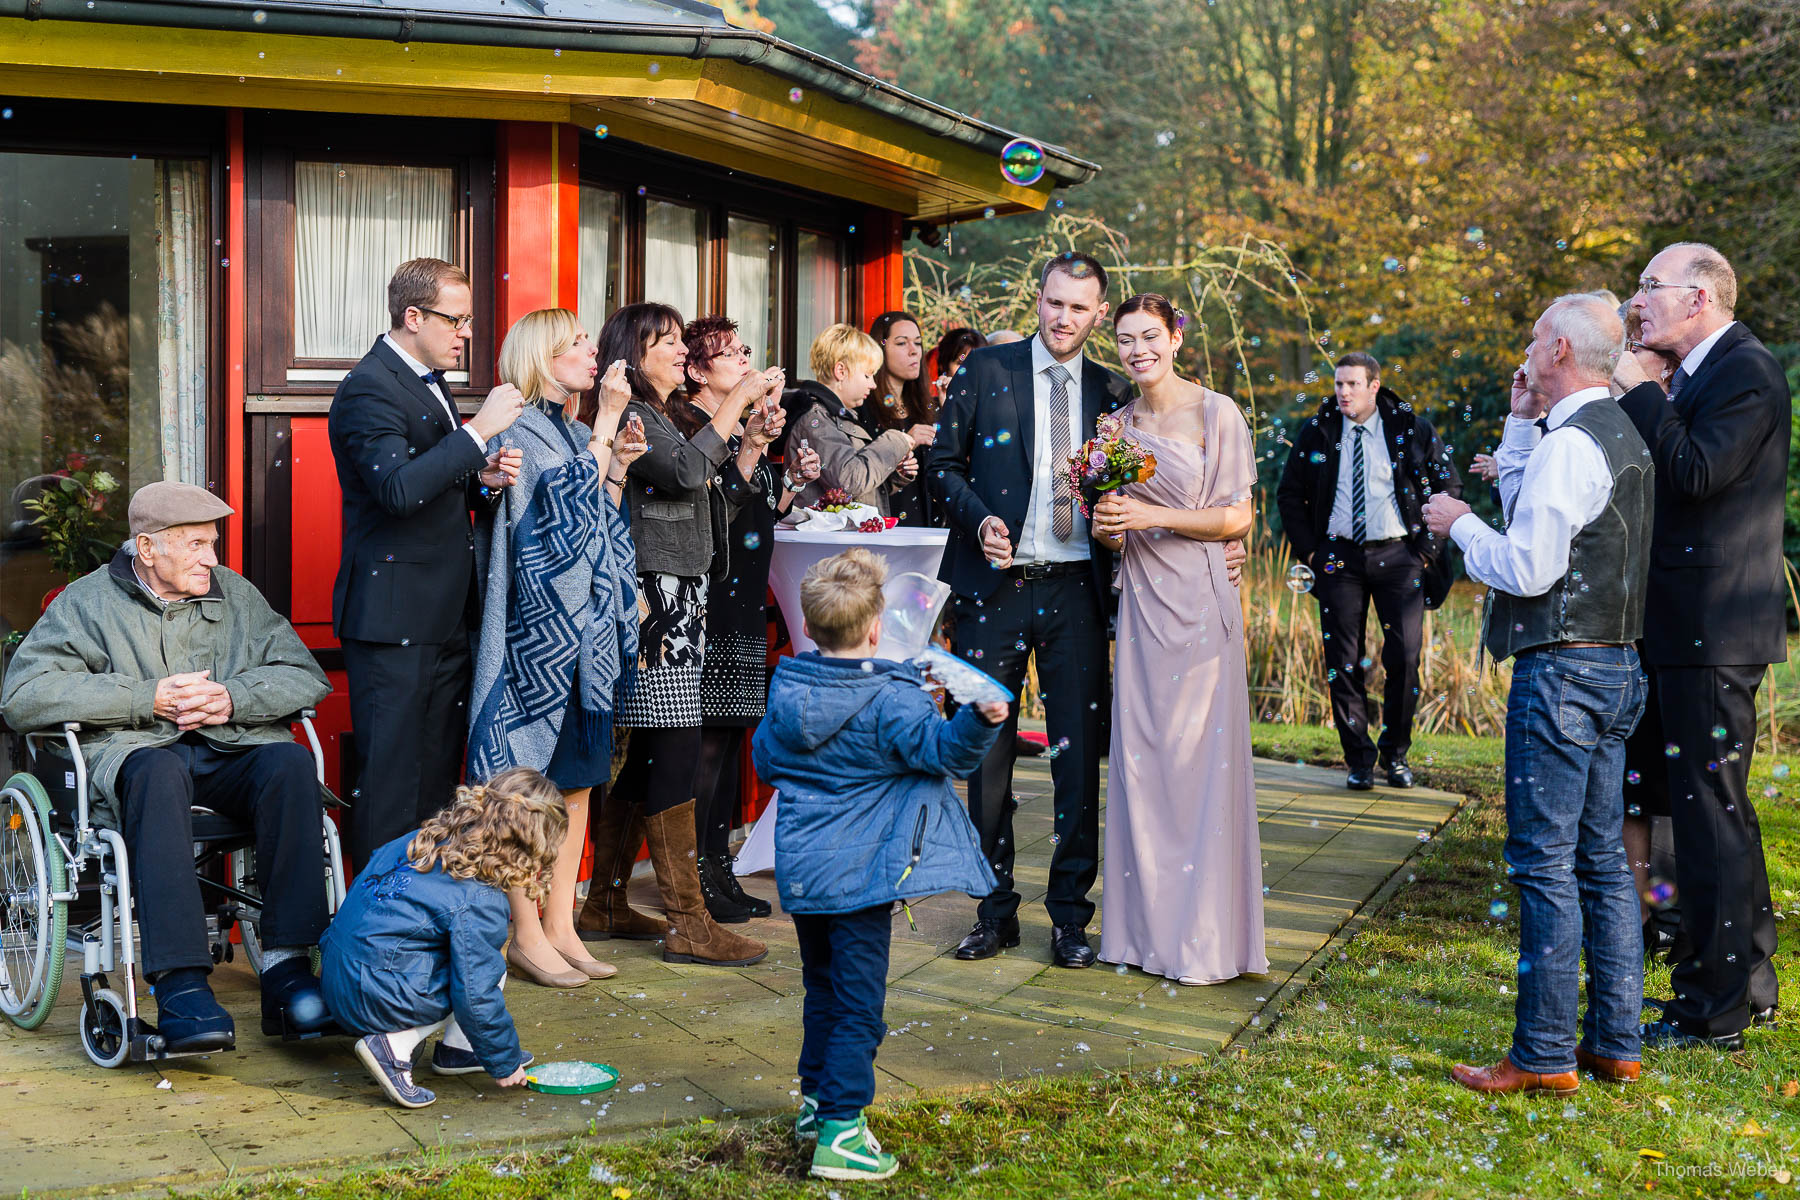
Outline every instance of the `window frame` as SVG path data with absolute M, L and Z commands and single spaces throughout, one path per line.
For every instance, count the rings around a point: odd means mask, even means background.
M 226 110 L 206 107 L 22 98 L 11 101 L 14 108 L 29 104 L 53 110 L 52 133 L 33 135 L 26 121 L 0 122 L 0 152 L 119 158 L 179 158 L 205 160 L 208 171 L 208 234 L 215 251 L 208 261 L 204 291 L 205 317 L 208 328 L 206 406 L 207 432 L 205 453 L 208 490 L 220 491 L 217 478 L 228 460 L 228 359 L 225 332 L 227 284 L 226 265 L 228 139 Z
M 246 392 L 252 396 L 315 396 L 335 393 L 337 380 L 289 381 L 288 370 L 349 371 L 360 358 L 299 358 L 295 353 L 296 161 L 320 161 L 403 167 L 448 168 L 453 171 L 452 260 L 470 276 L 475 325 L 464 365 L 470 380 L 450 388 L 455 397 L 484 396 L 494 369 L 495 262 L 493 122 L 394 117 L 349 119 L 308 113 L 269 112 L 246 115 L 246 227 L 247 285 L 255 298 L 247 308 Z
M 707 213 L 706 282 L 707 312 L 724 312 L 727 301 L 729 218 L 736 217 L 769 225 L 776 232 L 776 364 L 789 366 L 794 379 L 807 374 L 806 347 L 795 347 L 798 290 L 797 265 L 798 234 L 804 230 L 836 239 L 844 269 L 858 266 L 856 226 L 869 215 L 863 205 L 622 141 L 616 137 L 598 138 L 589 130 L 581 135 L 579 181 L 617 191 L 623 201 L 620 226 L 621 305 L 644 300 L 646 202 L 660 199 L 702 207 Z M 861 289 L 849 286 L 840 319 L 862 327 Z M 682 312 L 685 320 L 704 314 Z

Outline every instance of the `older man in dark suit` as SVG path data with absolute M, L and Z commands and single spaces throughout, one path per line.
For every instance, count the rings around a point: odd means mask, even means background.
M 1647 266 L 1629 306 L 1640 318 L 1645 360 L 1660 351 L 1681 361 L 1666 392 L 1650 373 L 1657 364 L 1623 354 L 1614 376 L 1622 407 L 1649 447 L 1656 467 L 1656 503 L 1643 644 L 1652 684 L 1645 722 L 1660 722 L 1661 761 L 1640 763 L 1639 771 L 1666 770 L 1682 931 L 1663 1019 L 1644 1026 L 1643 1045 L 1741 1049 L 1745 1027 L 1774 1017 L 1776 932 L 1758 819 L 1746 786 L 1755 738 L 1755 695 L 1769 663 L 1785 661 L 1785 588 L 1781 547 L 1791 399 L 1786 379 L 1773 356 L 1734 316 L 1738 281 L 1721 253 L 1700 243 L 1677 243 L 1659 252 Z
M 441 373 L 457 365 L 474 316 L 467 274 L 448 262 L 424 257 L 400 265 L 387 288 L 391 327 L 339 385 L 330 410 L 329 431 L 343 498 L 343 541 L 332 614 L 348 674 L 356 769 L 349 852 L 358 867 L 381 845 L 409 831 L 448 801 L 461 770 L 472 669 L 470 631 L 478 627 L 471 507 L 486 504 L 517 476 L 519 450 L 486 452 L 486 443 L 510 426 L 522 409 L 522 395 L 509 383 L 492 389 L 475 418 L 463 424 Z

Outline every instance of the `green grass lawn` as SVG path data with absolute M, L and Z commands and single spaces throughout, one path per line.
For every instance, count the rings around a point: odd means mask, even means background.
M 1740 1055 L 1662 1051 L 1631 1088 L 1585 1081 L 1575 1097 L 1480 1099 L 1447 1081 L 1455 1060 L 1495 1061 L 1508 1046 L 1512 1020 L 1517 905 L 1503 878 L 1500 742 L 1424 736 L 1410 756 L 1422 782 L 1476 798 L 1409 866 L 1402 886 L 1266 1031 L 1227 1054 L 1182 1068 L 1031 1080 L 977 1093 L 918 1098 L 872 1110 L 872 1125 L 904 1167 L 889 1183 L 858 1187 L 812 1183 L 780 1120 L 693 1127 L 627 1143 L 579 1139 L 560 1147 L 474 1160 L 439 1160 L 330 1178 L 258 1180 L 216 1194 L 325 1198 L 607 1196 L 710 1198 L 858 1195 L 953 1198 L 1135 1195 L 1250 1198 L 1622 1195 L 1627 1192 L 1700 1197 L 1787 1195 L 1800 1171 L 1800 1036 L 1790 1024 L 1754 1032 Z M 1766 759 L 1752 777 L 1760 802 L 1774 895 L 1783 913 L 1779 967 L 1796 951 L 1787 906 L 1800 906 L 1800 776 L 1776 780 Z M 1326 764 L 1339 761 L 1335 735 L 1323 729 L 1257 726 L 1253 737 L 1261 755 Z M 1664 967 L 1647 984 L 1651 994 L 1667 994 Z

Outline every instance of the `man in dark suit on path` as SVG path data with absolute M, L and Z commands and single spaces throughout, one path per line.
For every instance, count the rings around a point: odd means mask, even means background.
M 1082 357 L 1082 347 L 1108 309 L 1106 271 L 1087 254 L 1065 254 L 1052 259 L 1043 268 L 1037 304 L 1040 328 L 1028 341 L 974 350 L 950 385 L 928 471 L 928 483 L 943 507 L 950 531 L 941 576 L 954 589 L 955 651 L 1017 693 L 1023 689 L 1028 655 L 1036 653 L 1051 746 L 1056 836 L 1046 901 L 1053 925 L 1053 959 L 1058 967 L 1085 968 L 1095 959 L 1084 932 L 1095 910 L 1088 896 L 1098 869 L 1099 762 L 1109 706 L 1106 614 L 1111 584 L 1111 555 L 1092 541 L 1063 469 L 1069 456 L 1094 434 L 1098 416 L 1119 407 L 1130 395 L 1125 379 Z M 956 950 L 958 959 L 985 959 L 1019 943 L 1019 894 L 1013 887 L 1014 848 L 1011 783 L 1018 712 L 1016 703 L 1007 728 L 968 784 L 969 809 L 999 883 L 981 903 L 977 923 Z
M 348 676 L 356 771 L 348 850 L 359 867 L 383 844 L 415 828 L 448 801 L 461 771 L 471 680 L 470 631 L 479 628 L 470 510 L 513 482 L 519 451 L 487 453 L 486 443 L 510 426 L 523 408 L 519 391 L 507 383 L 493 389 L 474 418 L 463 425 L 441 373 L 457 365 L 474 317 L 467 274 L 446 261 L 424 258 L 401 264 L 387 287 L 391 327 L 339 385 L 329 413 L 329 432 L 342 494 L 342 548 L 332 613 Z
M 1418 676 L 1424 610 L 1442 602 L 1450 583 L 1445 543 L 1425 526 L 1420 515 L 1428 498 L 1441 492 L 1460 499 L 1462 482 L 1433 426 L 1380 381 L 1380 363 L 1367 353 L 1351 352 L 1337 360 L 1333 394 L 1297 432 L 1277 490 L 1277 505 L 1296 561 L 1314 571 L 1314 593 L 1320 605 L 1325 664 L 1334 720 L 1348 767 L 1346 786 L 1354 791 L 1373 788 L 1378 755 L 1390 786 L 1405 788 L 1414 784 L 1407 758 L 1419 695 Z M 1365 626 L 1371 601 L 1381 625 L 1385 686 L 1379 747 L 1369 734 L 1365 682 Z
M 1680 359 L 1667 393 L 1648 371 L 1655 364 L 1622 354 L 1613 381 L 1624 393 L 1618 401 L 1653 453 L 1656 496 L 1643 645 L 1652 686 L 1644 721 L 1660 721 L 1661 764 L 1643 762 L 1638 771 L 1666 770 L 1682 931 L 1663 1019 L 1644 1026 L 1643 1046 L 1742 1047 L 1745 1027 L 1774 1019 L 1776 930 L 1758 819 L 1746 786 L 1756 734 L 1755 695 L 1769 664 L 1787 659 L 1782 538 L 1791 399 L 1782 369 L 1758 339 L 1734 318 L 1737 278 L 1720 252 L 1700 243 L 1677 243 L 1662 250 L 1648 264 L 1629 305 L 1642 318 L 1641 345 Z

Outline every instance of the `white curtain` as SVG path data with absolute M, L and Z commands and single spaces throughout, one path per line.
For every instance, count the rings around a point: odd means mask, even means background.
M 727 315 L 737 322 L 741 341 L 752 350 L 752 367 L 759 369 L 771 365 L 775 355 L 773 345 L 776 230 L 768 224 L 735 217 L 728 220 L 727 271 Z
M 581 185 L 579 193 L 579 251 L 578 318 L 591 338 L 597 338 L 604 321 L 619 306 L 620 248 L 618 233 L 621 199 L 616 191 L 591 185 Z
M 703 314 L 702 278 L 699 253 L 705 241 L 706 215 L 703 210 L 666 201 L 650 200 L 646 207 L 644 300 L 672 305 L 688 320 Z
M 386 285 L 396 265 L 416 257 L 452 258 L 453 169 L 341 163 L 299 162 L 295 163 L 295 353 L 298 358 L 355 359 L 365 353 L 376 336 L 390 327 L 386 306 Z
M 838 240 L 825 235 L 801 230 L 797 244 L 796 370 L 809 375 L 810 348 L 813 341 L 824 329 L 842 319 L 844 294 L 842 257 Z
M 209 180 L 204 161 L 174 160 L 157 162 L 155 180 L 157 285 L 155 320 L 162 478 L 200 485 L 206 484 L 206 352 L 207 348 L 206 297 Z

